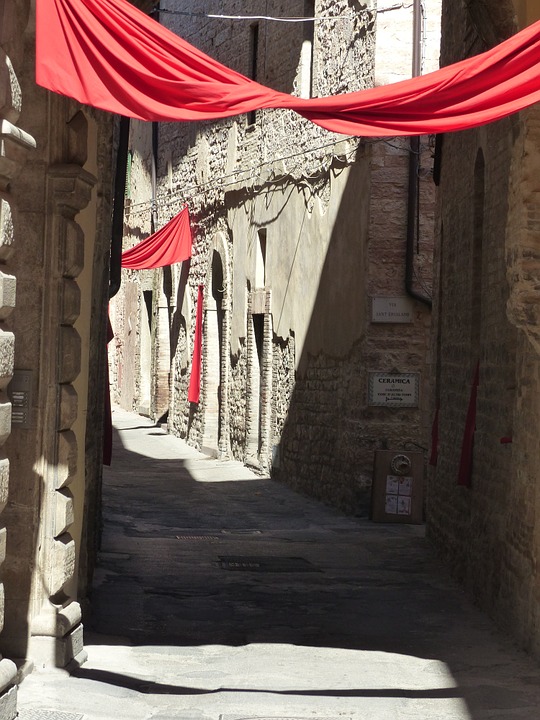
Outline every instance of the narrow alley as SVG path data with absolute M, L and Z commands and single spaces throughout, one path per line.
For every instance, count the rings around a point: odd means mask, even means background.
M 440 567 L 419 526 L 373 524 L 367 519 L 344 516 L 273 481 L 254 475 L 239 463 L 218 461 L 200 454 L 139 416 L 116 410 L 113 466 L 105 471 L 103 491 L 103 537 L 89 615 L 85 620 L 86 664 L 71 672 L 38 669 L 24 680 L 19 691 L 19 720 L 276 720 L 319 719 L 532 720 L 540 715 L 540 669 L 473 607 Z

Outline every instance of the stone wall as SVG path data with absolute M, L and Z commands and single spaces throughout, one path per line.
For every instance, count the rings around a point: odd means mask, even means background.
M 5 519 L 9 540 L 5 561 L 5 624 L 0 639 L 0 648 L 12 657 L 38 666 L 61 667 L 84 660 L 82 616 L 78 600 L 91 572 L 92 552 L 81 552 L 81 543 L 95 543 L 97 499 L 101 469 L 100 458 L 104 391 L 105 304 L 110 236 L 108 229 L 110 161 L 105 149 L 111 135 L 111 120 L 34 85 L 34 30 L 32 24 L 24 31 L 28 8 L 22 3 L 10 3 L 11 9 L 25 20 L 14 27 L 19 50 L 13 58 L 17 73 L 10 78 L 20 94 L 18 111 L 9 115 L 37 140 L 30 162 L 10 179 L 10 193 L 19 200 L 11 218 L 10 242 L 5 244 L 1 262 L 8 263 L 18 280 L 19 312 L 5 317 L 6 337 L 14 333 L 16 340 L 12 357 L 14 376 L 10 390 L 14 405 L 12 431 L 4 446 L 12 477 Z M 21 409 L 17 383 L 23 383 L 28 405 Z M 15 128 L 19 146 L 29 145 L 28 135 Z M 13 168 L 24 159 L 20 152 L 10 160 Z M 13 252 L 6 252 L 7 246 L 20 237 Z M 2 209 L 2 226 L 8 216 Z
M 16 304 L 16 279 L 14 266 L 11 260 L 23 238 L 18 220 L 18 208 L 24 198 L 12 190 L 11 183 L 23 169 L 27 154 L 35 148 L 35 141 L 18 122 L 22 106 L 22 95 L 18 72 L 24 49 L 21 41 L 28 19 L 28 7 L 22 2 L 0 2 L 0 245 L 0 511 L 2 515 L 0 522 L 0 631 L 6 627 L 6 617 L 5 562 L 8 544 L 8 536 L 5 509 L 12 494 L 11 487 L 14 479 L 12 466 L 6 444 L 11 432 L 12 420 L 12 409 L 7 389 L 14 372 L 14 349 L 15 335 L 6 323 Z M 0 719 L 11 720 L 17 716 L 16 666 L 10 659 L 0 656 Z M 9 535 L 10 546 L 17 539 L 16 532 Z
M 367 513 L 375 448 L 402 447 L 406 442 L 427 446 L 429 387 L 426 359 L 430 317 L 428 306 L 411 300 L 411 322 L 403 325 L 371 323 L 371 296 L 404 296 L 410 147 L 404 140 L 365 142 L 327 132 L 288 111 L 271 110 L 216 122 L 159 125 L 156 225 L 161 226 L 188 203 L 195 247 L 190 263 L 155 276 L 153 288 L 169 309 L 170 357 L 169 430 L 210 453 L 238 458 L 263 473 L 272 467 L 278 477 L 350 512 Z M 412 9 L 400 7 L 377 17 L 374 6 L 345 0 L 318 0 L 314 6 L 317 23 L 304 25 L 205 17 L 205 13 L 246 15 L 244 2 L 223 2 L 183 2 L 180 16 L 176 2 L 163 3 L 160 21 L 221 62 L 276 89 L 301 94 L 322 95 L 370 87 L 375 83 L 376 58 L 386 60 L 388 44 L 397 40 L 408 47 L 412 40 Z M 413 287 L 417 294 L 430 296 L 433 207 L 431 172 L 432 143 L 427 137 L 421 141 L 419 228 L 414 230 Z M 367 407 L 369 371 L 420 372 L 420 407 L 401 409 Z M 205 287 L 202 401 L 189 405 L 187 396 L 195 322 L 197 287 Z M 251 2 L 248 15 L 298 16 L 309 10 L 310 2 Z M 126 217 L 126 244 L 143 231 L 134 213 L 150 213 L 152 203 L 147 182 L 145 195 L 134 200 Z M 433 69 L 439 1 L 433 0 L 428 10 L 424 70 Z M 123 297 L 116 306 L 119 353 L 127 342 L 127 308 L 136 306 Z M 116 397 L 125 407 L 137 407 L 138 397 L 120 390 L 125 379 L 117 378 Z M 405 53 L 392 63 L 399 77 L 411 76 L 411 56 Z M 138 183 L 144 187 L 149 168 L 143 159 Z M 162 344 L 155 334 L 152 356 L 155 362 Z M 137 154 L 144 159 L 148 139 L 141 138 Z M 135 359 L 140 350 L 125 355 Z
M 518 637 L 523 646 L 540 655 L 538 579 L 535 561 L 539 544 L 538 449 L 539 354 L 537 313 L 538 173 L 538 112 L 534 109 L 476 130 L 443 137 L 438 218 L 437 266 L 439 278 L 436 290 L 434 348 L 437 384 L 435 394 L 440 410 L 438 463 L 430 474 L 428 502 L 428 533 L 451 568 L 484 609 Z M 449 62 L 486 48 L 487 42 L 496 42 L 512 31 L 512 3 L 496 3 L 496 12 L 481 16 L 479 7 L 459 8 L 448 2 L 443 5 L 443 60 Z M 480 367 L 471 487 L 457 485 L 458 468 L 473 371 L 477 360 Z

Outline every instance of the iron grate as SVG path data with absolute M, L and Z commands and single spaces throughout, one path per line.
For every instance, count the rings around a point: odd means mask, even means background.
M 272 572 L 320 572 L 317 568 L 304 558 L 296 557 L 266 556 L 219 556 L 219 564 L 223 569 L 235 571 Z

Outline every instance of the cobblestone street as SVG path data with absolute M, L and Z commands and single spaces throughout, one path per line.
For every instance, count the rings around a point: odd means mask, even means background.
M 63 671 L 36 671 L 24 680 L 19 691 L 20 720 L 245 720 L 310 718 L 314 720 L 534 720 L 540 708 L 540 671 L 537 665 L 513 646 L 446 576 L 426 541 L 422 526 L 378 525 L 363 519 L 347 517 L 268 479 L 255 476 L 238 463 L 220 461 L 203 456 L 142 418 L 116 409 L 113 464 L 103 478 L 104 534 L 85 633 L 88 661 L 70 676 Z

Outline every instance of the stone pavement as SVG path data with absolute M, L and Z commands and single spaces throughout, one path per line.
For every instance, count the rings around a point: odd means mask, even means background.
M 418 526 L 374 524 L 365 519 L 345 517 L 270 480 L 253 475 L 240 464 L 207 458 L 138 416 L 115 410 L 115 456 L 104 478 L 104 535 L 85 633 L 89 661 L 71 676 L 63 671 L 35 671 L 23 681 L 19 693 L 20 720 L 322 720 L 533 720 L 540 717 L 540 667 L 511 644 L 444 574 Z

